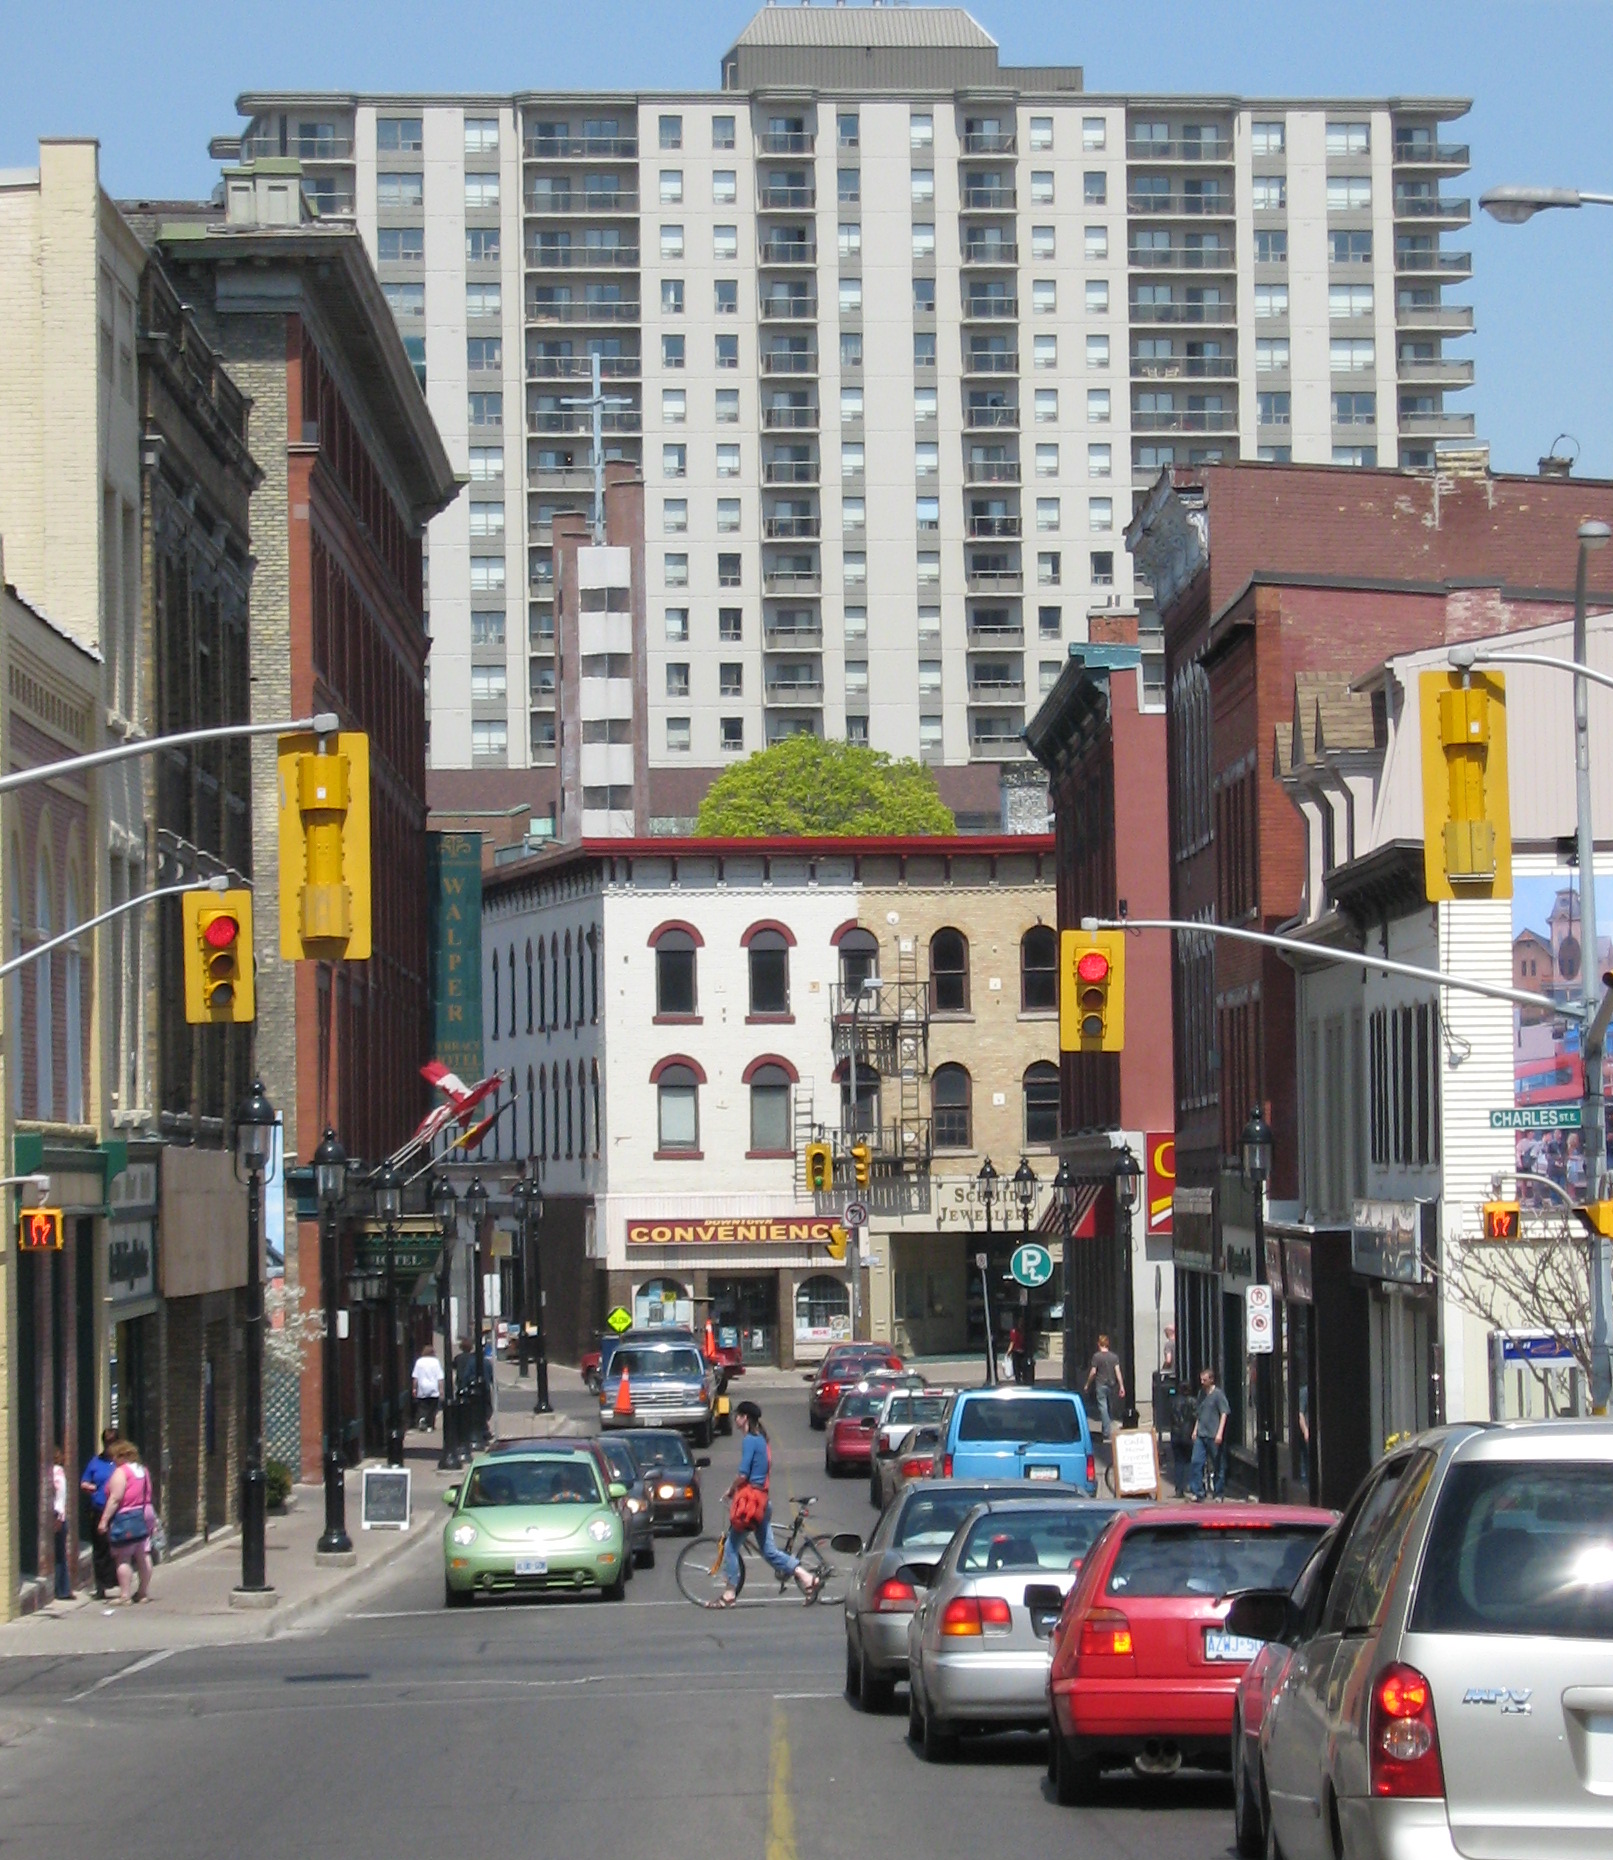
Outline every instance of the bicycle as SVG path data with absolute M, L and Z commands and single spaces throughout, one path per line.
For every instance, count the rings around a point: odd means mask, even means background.
M 815 1536 L 805 1530 L 808 1514 L 817 1501 L 814 1496 L 790 1495 L 788 1502 L 796 1508 L 781 1548 L 818 1578 L 815 1590 L 805 1598 L 809 1606 L 821 1601 L 836 1603 L 845 1600 L 844 1572 L 831 1561 L 832 1540 Z M 699 1536 L 686 1545 L 677 1559 L 676 1576 L 679 1589 L 687 1600 L 705 1609 L 721 1608 L 729 1586 L 724 1564 L 731 1525 L 717 1536 Z M 761 1561 L 752 1533 L 746 1532 L 740 1539 L 739 1576 L 733 1587 L 736 1603 L 743 1592 L 748 1560 Z M 780 1595 L 793 1583 L 793 1577 L 775 1577 Z

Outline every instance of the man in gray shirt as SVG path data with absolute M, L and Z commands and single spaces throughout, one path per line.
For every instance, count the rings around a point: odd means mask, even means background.
M 1220 1496 L 1224 1482 L 1225 1435 L 1230 1415 L 1230 1405 L 1213 1369 L 1207 1367 L 1201 1371 L 1189 1480 L 1188 1497 L 1195 1499 Z
M 1104 1439 L 1108 1438 L 1117 1422 L 1123 1416 L 1126 1394 L 1120 1359 L 1111 1346 L 1107 1333 L 1099 1333 L 1097 1347 L 1091 1359 L 1085 1389 L 1095 1392 Z

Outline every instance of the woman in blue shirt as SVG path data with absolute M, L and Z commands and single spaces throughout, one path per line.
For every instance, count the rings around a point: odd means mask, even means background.
M 739 1472 L 724 1497 L 730 1502 L 741 1489 L 748 1486 L 767 1491 L 770 1472 L 770 1449 L 759 1406 L 751 1400 L 741 1401 L 734 1410 L 734 1422 L 742 1438 Z M 793 1576 L 807 1601 L 813 1600 L 820 1580 L 774 1543 L 771 1530 L 771 1506 L 769 1502 L 752 1534 L 764 1559 L 781 1579 Z M 722 1606 L 732 1606 L 736 1600 L 741 1576 L 739 1543 L 746 1533 L 730 1526 L 725 1543 L 725 1572 L 728 1586 L 722 1598 Z

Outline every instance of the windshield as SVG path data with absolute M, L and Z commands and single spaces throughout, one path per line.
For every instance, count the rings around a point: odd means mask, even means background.
M 1271 1527 L 1202 1527 L 1194 1525 L 1133 1528 L 1123 1539 L 1107 1582 L 1108 1593 L 1118 1596 L 1153 1598 L 1220 1597 L 1240 1589 L 1290 1589 L 1326 1526 L 1318 1524 Z
M 980 1489 L 952 1488 L 933 1493 L 917 1492 L 904 1507 L 895 1534 L 894 1541 L 897 1547 L 941 1549 L 945 1547 L 969 1513 L 980 1503 L 985 1495 Z
M 477 1467 L 471 1472 L 464 1504 L 470 1509 L 571 1504 L 600 1504 L 602 1496 L 594 1468 L 583 1460 L 519 1460 Z
M 632 1452 L 619 1437 L 604 1436 L 598 1443 L 610 1467 L 612 1478 L 629 1484 L 633 1483 L 639 1476 Z
M 1076 1568 L 1113 1514 L 1113 1508 L 1096 1505 L 1063 1509 L 1043 1508 L 993 1512 L 977 1520 L 964 1543 L 955 1568 L 961 1574 L 1042 1569 L 1066 1571 Z
M 826 1358 L 819 1373 L 826 1379 L 849 1380 L 857 1378 L 863 1370 L 878 1367 L 889 1367 L 884 1353 L 857 1352 Z
M 960 1443 L 1004 1441 L 1023 1444 L 1073 1445 L 1081 1442 L 1080 1426 L 1073 1398 L 993 1397 L 965 1402 L 961 1412 L 957 1439 Z
M 905 1424 L 917 1422 L 931 1422 L 939 1420 L 945 1409 L 948 1398 L 944 1395 L 917 1395 L 893 1397 L 885 1418 L 888 1424 Z
M 1413 1632 L 1528 1635 L 1601 1640 L 1613 1639 L 1613 1469 L 1605 1463 L 1536 1463 L 1483 1461 L 1456 1465 L 1449 1473 L 1435 1511 L 1411 1622 Z
M 694 1471 L 693 1461 L 688 1445 L 681 1435 L 668 1432 L 632 1432 L 617 1437 L 626 1441 L 639 1465 L 645 1468 L 661 1467 L 681 1471 Z
M 850 1393 L 842 1397 L 836 1411 L 836 1419 L 857 1419 L 877 1414 L 884 1402 L 884 1396 L 876 1391 Z
M 630 1377 L 677 1377 L 697 1379 L 704 1373 L 699 1351 L 688 1347 L 647 1347 L 618 1350 L 612 1359 L 610 1375 L 618 1379 L 624 1372 Z

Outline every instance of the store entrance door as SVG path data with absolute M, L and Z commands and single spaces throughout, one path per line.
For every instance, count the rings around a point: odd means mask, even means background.
M 776 1273 L 751 1277 L 710 1277 L 708 1281 L 709 1315 L 717 1330 L 719 1345 L 728 1346 L 728 1332 L 734 1332 L 746 1365 L 776 1365 L 778 1361 L 778 1282 Z

